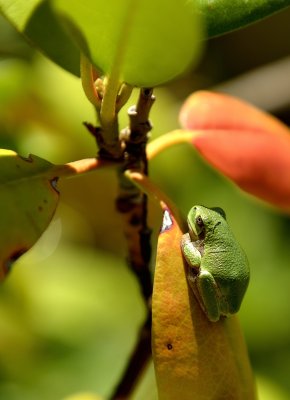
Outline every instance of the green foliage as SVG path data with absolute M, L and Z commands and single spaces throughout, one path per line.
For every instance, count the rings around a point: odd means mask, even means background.
M 61 400 L 67 396 L 82 391 L 90 391 L 102 395 L 107 399 L 114 384 L 118 380 L 135 340 L 137 331 L 143 317 L 144 309 L 137 283 L 121 259 L 100 250 L 65 242 L 64 235 L 60 240 L 62 212 L 34 248 L 18 261 L 9 279 L 0 288 L 0 356 L 1 360 L 0 385 L 0 398 L 7 400 L 23 399 L 28 400 Z
M 61 200 L 54 223 L 35 246 L 16 263 L 8 279 L 0 288 L 0 398 L 7 400 L 56 400 L 76 392 L 89 390 L 107 396 L 117 382 L 136 339 L 136 333 L 144 315 L 144 311 L 138 286 L 123 260 L 124 250 L 120 219 L 115 211 L 112 199 L 116 192 L 116 180 L 112 171 L 101 170 L 73 179 L 60 181 Z M 243 194 L 204 163 L 190 148 L 182 145 L 167 150 L 151 162 L 150 175 L 186 213 L 196 201 L 210 206 L 219 205 L 225 209 L 233 230 L 249 257 L 252 277 L 240 315 L 256 374 L 261 373 L 264 382 L 260 400 L 268 399 L 283 400 L 290 397 L 289 377 L 290 359 L 289 336 L 290 323 L 289 304 L 290 299 L 289 284 L 290 276 L 289 219 Z M 13 138 L 13 144 L 19 153 L 26 154 L 30 151 L 56 163 L 60 163 L 95 154 L 94 140 L 81 127 L 81 120 L 93 120 L 93 111 L 82 93 L 79 80 L 38 55 L 30 66 L 16 61 L 2 64 L 6 79 L 0 80 L 1 103 L 0 138 L 2 146 L 8 138 Z M 154 123 L 152 138 L 177 126 L 177 115 L 181 102 L 167 89 L 157 89 L 156 93 L 157 101 L 152 110 L 151 119 Z M 144 383 L 142 400 L 151 400 L 155 382 L 152 371 Z M 158 235 L 161 216 L 156 206 L 150 203 L 150 224 Z M 126 126 L 127 120 L 121 116 L 120 127 Z M 22 112 L 29 106 L 30 114 Z
M 121 237 L 121 225 L 112 200 L 116 194 L 116 180 L 111 171 L 102 171 L 73 181 L 60 182 L 63 200 L 56 222 L 32 251 L 18 261 L 13 273 L 0 290 L 0 397 L 6 400 L 50 400 L 85 390 L 109 395 L 118 380 L 134 344 L 144 313 L 138 286 L 123 262 L 108 252 L 124 256 L 124 243 Z M 16 28 L 56 63 L 75 75 L 79 75 L 79 48 L 92 58 L 95 64 L 105 72 L 116 72 L 120 78 L 137 85 L 157 84 L 173 78 L 186 68 L 198 52 L 196 41 L 199 29 L 194 24 L 195 16 L 178 7 L 177 1 L 133 2 L 125 1 L 76 1 L 56 0 L 52 3 L 44 0 L 0 0 L 0 9 Z M 227 209 L 227 214 L 253 265 L 252 281 L 241 314 L 254 363 L 263 367 L 262 373 L 279 383 L 284 390 L 289 392 L 289 269 L 285 268 L 290 256 L 287 244 L 289 220 L 243 195 L 208 167 L 187 148 L 172 149 L 151 164 L 152 175 L 185 212 L 196 202 L 212 205 L 213 201 Z M 96 153 L 95 142 L 78 127 L 89 114 L 78 80 L 38 58 L 32 68 L 30 89 L 26 91 L 26 71 L 23 65 L 10 76 L 12 83 L 5 82 L 5 92 L 1 99 L 0 139 L 19 149 L 28 149 L 47 158 L 62 162 Z M 20 252 L 33 244 L 49 223 L 58 201 L 58 192 L 51 186 L 53 165 L 37 157 L 22 159 L 15 154 L 3 152 L 0 159 L 1 217 L 0 227 L 2 267 L 8 268 L 7 260 L 16 258 Z M 200 13 L 204 15 L 209 35 L 216 35 L 245 25 L 289 5 L 290 1 L 216 1 L 199 2 Z M 157 133 L 173 128 L 179 103 L 170 93 L 159 91 L 158 104 L 151 116 Z M 152 226 L 157 234 L 161 215 L 152 207 Z M 147 399 L 154 393 L 155 379 L 149 379 L 149 387 Z M 101 5 L 99 9 L 87 9 L 83 6 Z M 167 7 L 167 15 L 163 11 L 162 4 Z M 149 21 L 154 30 L 148 32 Z M 111 19 L 105 15 L 109 10 Z
M 53 2 L 55 9 L 65 16 L 66 24 L 74 39 L 85 53 L 89 53 L 94 64 L 106 73 L 110 72 L 113 65 L 119 68 L 121 75 L 121 79 L 131 84 L 141 86 L 153 86 L 167 81 L 182 72 L 190 63 L 196 54 L 200 37 L 200 26 L 191 4 L 180 6 L 180 2 L 176 0 L 169 2 L 163 0 L 142 2 L 122 1 L 99 1 L 87 0 L 83 2 L 58 0 Z M 38 47 L 46 54 L 60 65 L 72 72 L 78 73 L 78 52 L 60 25 L 58 18 L 52 11 L 49 4 L 43 1 L 18 1 L 17 3 L 1 0 L 0 5 L 2 11 L 12 23 Z
M 230 0 L 215 0 L 211 1 L 207 0 L 196 0 L 201 14 L 206 21 L 207 33 L 208 37 L 216 36 L 242 27 L 266 17 L 290 5 L 290 0 Z
M 95 0 L 85 0 L 81 2 L 74 0 L 54 0 L 53 4 L 58 11 L 73 24 L 71 31 L 73 38 L 78 41 L 81 51 L 86 52 L 96 66 L 106 74 L 118 70 L 121 80 L 135 86 L 151 87 L 169 80 L 183 72 L 189 65 L 196 54 L 200 37 L 200 25 L 191 4 L 181 0 L 155 0 L 139 1 L 125 0 L 121 1 L 111 0 L 99 0 L 96 6 Z
M 47 227 L 51 220 L 55 211 L 58 201 L 58 192 L 55 190 L 53 177 L 51 174 L 52 165 L 49 163 L 37 157 L 30 157 L 26 159 L 19 157 L 15 152 L 6 150 L 0 150 L 0 188 L 1 192 L 0 205 L 1 214 L 0 235 L 1 239 L 0 246 L 0 278 L 3 278 L 9 270 L 13 262 L 36 242 Z
M 79 75 L 79 52 L 77 48 L 64 31 L 55 15 L 52 11 L 47 1 L 39 0 L 22 0 L 14 1 L 0 0 L 0 10 L 3 14 L 17 29 L 21 33 L 42 52 L 48 57 L 64 68 L 75 75 Z
M 0 58 L 9 57 L 17 57 L 27 59 L 29 59 L 33 52 L 32 48 L 26 43 L 24 39 L 11 25 L 0 13 Z
M 204 19 L 207 36 L 212 37 L 239 28 L 256 21 L 290 5 L 290 0 L 266 0 L 244 1 L 216 0 L 212 1 L 204 0 L 179 1 L 153 0 L 142 2 L 128 0 L 120 2 L 116 0 L 87 0 L 80 2 L 76 0 L 53 0 L 54 8 L 61 13 L 62 17 L 52 9 L 50 2 L 43 0 L 0 0 L 0 10 L 17 29 L 39 49 L 55 62 L 72 73 L 79 75 L 79 50 L 75 43 L 90 56 L 95 65 L 105 72 L 110 72 L 113 63 L 117 62 L 123 79 L 129 83 L 139 86 L 154 85 L 164 82 L 183 72 L 197 54 L 201 31 L 199 20 L 195 14 L 195 10 Z M 68 37 L 67 28 L 74 39 Z

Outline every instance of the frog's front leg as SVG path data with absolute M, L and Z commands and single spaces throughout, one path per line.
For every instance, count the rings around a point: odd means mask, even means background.
M 187 233 L 182 236 L 181 243 L 181 247 L 183 255 L 184 256 L 186 260 L 188 265 L 195 270 L 195 273 L 198 273 L 200 267 L 201 259 L 201 255 L 197 248 L 195 247 L 193 242 L 191 240 L 190 235 Z
M 188 267 L 187 278 L 190 287 L 196 297 L 199 297 L 195 280 L 198 275 L 200 269 L 201 257 L 200 253 L 191 240 L 189 233 L 187 233 L 182 236 L 181 243 L 181 247 L 182 253 L 186 261 Z
M 199 301 L 203 309 L 207 316 L 210 321 L 215 322 L 219 320 L 221 315 L 220 304 L 217 285 L 215 281 L 213 276 L 207 271 L 202 270 L 198 275 L 196 279 L 196 283 L 199 296 Z

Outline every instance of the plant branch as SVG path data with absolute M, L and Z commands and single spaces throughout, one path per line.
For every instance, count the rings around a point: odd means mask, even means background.
M 87 173 L 101 168 L 108 167 L 115 167 L 119 164 L 113 162 L 102 160 L 95 158 L 85 158 L 87 159 L 82 159 L 65 164 L 61 165 L 56 165 L 52 167 L 50 174 L 53 177 L 65 178 L 69 178 L 78 175 Z
M 138 341 L 130 358 L 130 361 L 128 365 L 124 375 L 121 381 L 115 390 L 115 393 L 112 398 L 114 400 L 128 400 L 130 396 L 134 390 L 140 378 L 141 374 L 145 369 L 150 359 L 151 351 L 151 312 L 149 312 L 146 320 L 140 331 L 138 337 Z M 148 355 L 148 349 L 150 349 L 150 353 Z
M 148 166 L 146 152 L 146 146 L 148 139 L 148 134 L 151 129 L 151 125 L 149 121 L 149 113 L 155 99 L 151 89 L 141 89 L 138 101 L 137 106 L 131 107 L 128 111 L 130 122 L 129 127 L 122 131 L 120 137 L 124 151 L 124 163 L 119 170 L 119 193 L 116 203 L 117 210 L 121 213 L 123 220 L 124 232 L 128 245 L 128 262 L 131 269 L 138 279 L 140 286 L 147 308 L 147 314 L 146 319 L 139 333 L 139 339 L 134 349 L 123 376 L 120 382 L 111 398 L 113 400 L 128 399 L 136 384 L 137 379 L 146 366 L 151 356 L 151 306 L 152 284 L 150 269 L 151 247 L 150 239 L 151 235 L 151 231 L 147 224 L 147 196 L 133 183 L 123 173 L 128 169 L 134 169 L 145 175 L 148 175 Z
M 125 174 L 131 181 L 152 199 L 156 201 L 160 206 L 162 210 L 169 209 L 171 213 L 174 217 L 180 227 L 186 232 L 188 229 L 186 221 L 175 204 L 166 194 L 145 175 L 139 172 L 131 170 L 126 170 Z
M 149 161 L 165 149 L 174 145 L 185 143 L 191 143 L 196 136 L 200 135 L 203 131 L 195 131 L 178 129 L 167 133 L 150 142 L 147 147 L 147 156 Z
M 132 269 L 139 279 L 143 294 L 146 301 L 151 297 L 152 288 L 149 264 L 151 252 L 150 245 L 150 230 L 147 225 L 147 196 L 142 193 L 123 173 L 128 169 L 134 169 L 146 175 L 148 174 L 148 168 L 146 152 L 146 146 L 148 139 L 148 133 L 151 129 L 151 125 L 149 121 L 149 113 L 155 99 L 150 89 L 141 89 L 139 99 L 136 107 L 134 106 L 128 110 L 130 121 L 130 125 L 121 134 L 121 140 L 123 144 L 125 161 L 122 167 L 119 171 L 119 195 L 116 201 L 117 210 L 123 215 L 125 237 L 127 237 L 129 254 L 129 263 Z
M 106 140 L 109 142 L 116 143 L 119 138 L 118 127 L 116 130 L 117 122 L 116 124 L 117 117 L 116 108 L 117 96 L 120 88 L 119 71 L 114 69 L 111 73 L 106 79 L 104 83 L 104 95 L 102 100 L 101 109 L 100 113 L 101 125 L 103 129 L 106 133 Z

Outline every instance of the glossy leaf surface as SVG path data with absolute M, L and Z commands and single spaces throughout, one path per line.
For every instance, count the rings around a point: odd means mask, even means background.
M 206 23 L 208 37 L 216 36 L 242 27 L 266 17 L 290 5 L 290 0 L 253 0 L 249 1 L 245 0 L 215 0 L 211 1 L 207 0 L 197 0 L 198 8 Z
M 200 28 L 192 3 L 182 0 L 155 0 L 139 1 L 125 0 L 121 1 L 111 0 L 85 0 L 81 2 L 74 0 L 54 0 L 53 4 L 68 23 L 72 36 L 78 43 L 81 49 L 89 56 L 96 66 L 106 73 L 110 73 L 117 65 L 120 72 L 120 79 L 132 85 L 150 87 L 170 80 L 185 70 L 193 60 L 196 54 L 200 37 Z
M 15 28 L 13 28 L 9 22 L 0 14 L 0 57 L 3 58 L 14 57 L 28 59 L 30 58 L 33 52 L 31 47 L 27 43 L 24 39 Z
M 181 123 L 187 129 L 198 130 L 197 134 L 193 137 L 192 142 L 196 149 L 211 165 L 233 181 L 242 189 L 285 210 L 290 210 L 290 129 L 273 117 L 242 101 L 227 95 L 204 92 L 197 92 L 190 97 L 184 105 L 180 114 Z
M 0 0 L 0 11 L 25 37 L 30 43 L 32 43 L 49 58 L 65 69 L 74 74 L 79 76 L 79 70 L 80 58 L 78 49 L 67 35 L 53 12 L 48 2 L 43 0 Z
M 180 244 L 182 232 L 169 210 L 165 210 L 162 232 L 159 234 L 154 282 L 152 310 L 153 314 L 152 348 L 157 381 L 159 400 L 174 400 L 179 399 L 186 400 L 197 399 L 212 400 L 225 399 L 248 400 L 255 399 L 255 391 L 246 348 L 240 329 L 237 317 L 233 316 L 214 323 L 209 322 L 188 286 L 186 276 L 186 266 L 181 255 Z
M 0 280 L 2 280 L 8 272 L 13 262 L 33 245 L 45 230 L 50 222 L 57 206 L 59 195 L 55 187 L 56 181 L 52 174 L 53 165 L 44 160 L 34 156 L 29 156 L 29 158 L 22 158 L 14 152 L 9 150 L 0 150 L 0 187 L 1 191 L 0 204 L 1 215 L 0 222 Z
M 133 2 L 127 0 L 120 2 L 113 0 L 106 1 L 102 0 L 95 1 L 87 0 L 83 2 L 64 0 L 55 0 L 55 4 L 70 20 L 69 24 L 72 29 L 73 37 L 83 49 L 90 52 L 95 64 L 106 72 L 116 54 L 116 45 L 122 51 L 126 48 L 126 64 L 124 64 L 123 77 L 129 83 L 144 85 L 165 82 L 181 72 L 186 68 L 196 53 L 197 42 L 200 38 L 200 28 L 196 26 L 198 21 L 192 14 L 193 7 L 206 23 L 206 37 L 212 37 L 239 28 L 265 17 L 290 5 L 290 0 L 255 0 L 250 1 L 241 0 L 233 2 L 229 0 L 192 0 L 188 2 L 157 0 L 159 1 Z M 45 54 L 55 62 L 72 73 L 79 75 L 79 50 L 69 38 L 58 18 L 52 11 L 49 2 L 44 0 L 0 0 L 0 9 L 12 24 Z M 126 35 L 131 36 L 131 41 L 127 42 Z

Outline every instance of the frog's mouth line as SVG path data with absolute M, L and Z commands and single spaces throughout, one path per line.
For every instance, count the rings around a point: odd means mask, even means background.
M 188 222 L 189 234 L 192 242 L 194 242 L 198 240 L 199 238 L 197 234 L 193 229 L 188 219 Z

